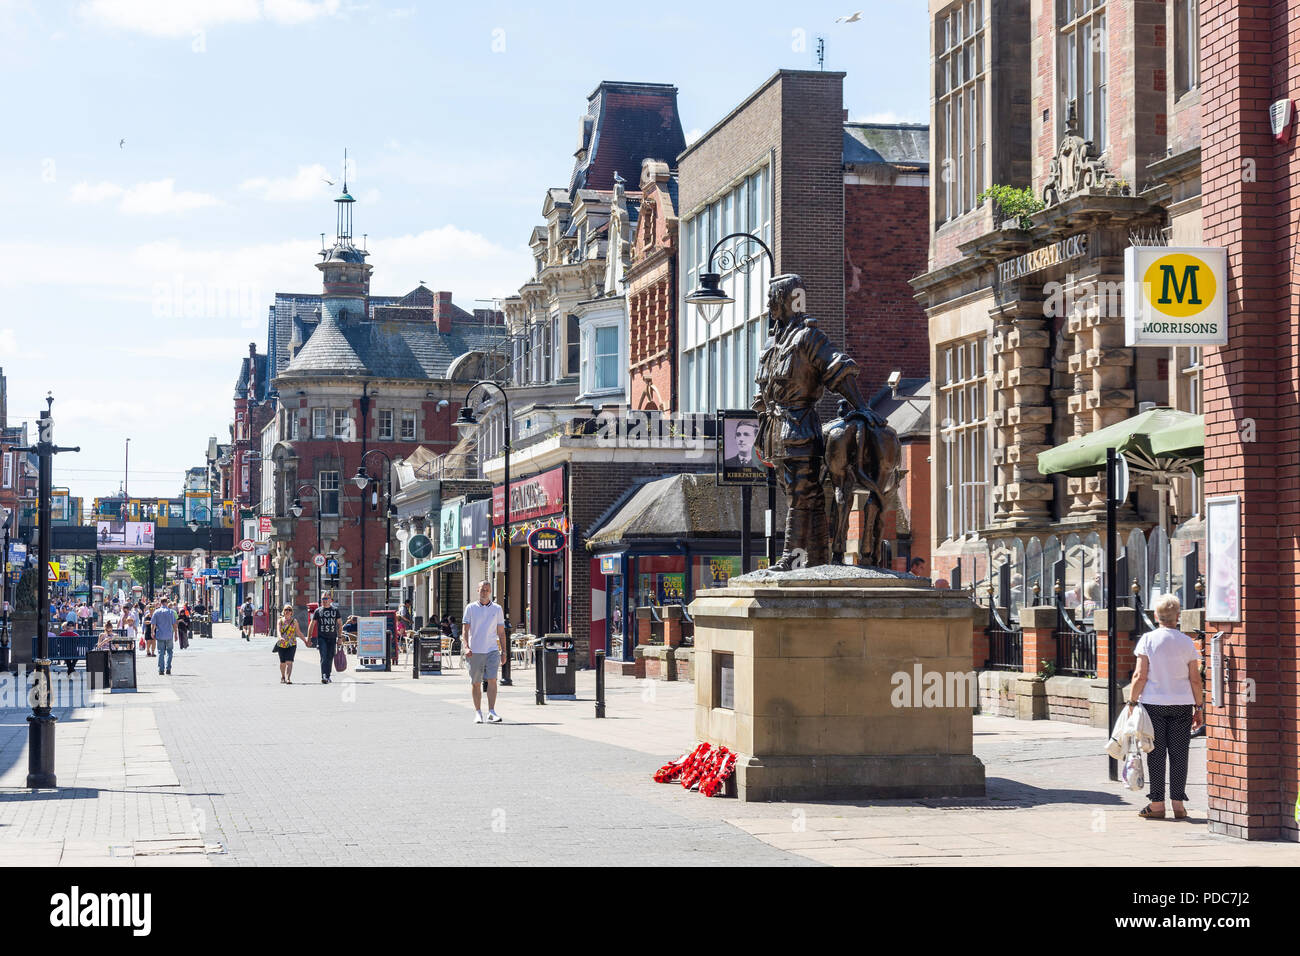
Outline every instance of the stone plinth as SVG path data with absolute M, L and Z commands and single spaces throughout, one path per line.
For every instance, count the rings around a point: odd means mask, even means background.
M 827 566 L 782 574 L 762 571 L 732 579 L 726 588 L 708 590 L 689 607 L 695 622 L 696 737 L 737 751 L 737 793 L 746 801 L 973 796 L 984 794 L 984 767 L 972 753 L 972 714 L 979 695 L 972 664 L 972 603 L 963 592 L 929 589 L 927 580 L 881 570 Z

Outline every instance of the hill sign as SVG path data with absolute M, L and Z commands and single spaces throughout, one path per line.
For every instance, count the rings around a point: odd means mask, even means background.
M 552 528 L 539 528 L 532 531 L 529 535 L 527 541 L 528 546 L 533 553 L 544 555 L 553 555 L 562 552 L 565 546 L 565 536 L 563 532 Z
M 1130 346 L 1202 346 L 1227 344 L 1227 294 L 1228 283 L 1226 250 L 1219 248 L 1144 246 L 1125 249 L 1125 345 Z

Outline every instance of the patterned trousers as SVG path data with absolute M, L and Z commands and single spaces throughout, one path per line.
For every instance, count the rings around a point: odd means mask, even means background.
M 1170 796 L 1173 801 L 1182 802 L 1187 799 L 1185 788 L 1187 776 L 1191 725 L 1193 714 L 1193 705 L 1143 705 L 1153 725 L 1154 749 L 1147 755 L 1150 787 L 1148 798 L 1151 802 L 1163 802 L 1165 798 L 1166 756 L 1168 760 Z

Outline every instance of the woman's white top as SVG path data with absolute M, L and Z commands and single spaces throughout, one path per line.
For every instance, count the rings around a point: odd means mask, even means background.
M 1200 656 L 1192 639 L 1174 628 L 1160 627 L 1143 635 L 1135 648 L 1135 655 L 1148 657 L 1148 679 L 1139 699 L 1144 704 L 1161 706 L 1194 704 L 1195 700 L 1192 692 L 1188 664 L 1200 660 Z

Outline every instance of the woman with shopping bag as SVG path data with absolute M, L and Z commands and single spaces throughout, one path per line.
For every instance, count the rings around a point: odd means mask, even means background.
M 1138 814 L 1146 819 L 1165 819 L 1166 758 L 1168 762 L 1168 781 L 1175 819 L 1187 819 L 1185 790 L 1191 734 L 1204 723 L 1203 687 L 1200 674 L 1200 655 L 1192 639 L 1176 629 L 1181 608 L 1177 596 L 1166 594 L 1157 600 L 1154 609 L 1159 627 L 1143 635 L 1135 648 L 1137 666 L 1131 687 L 1128 710 L 1131 714 L 1139 703 L 1150 719 L 1153 745 L 1148 757 L 1150 787 L 1147 804 Z

